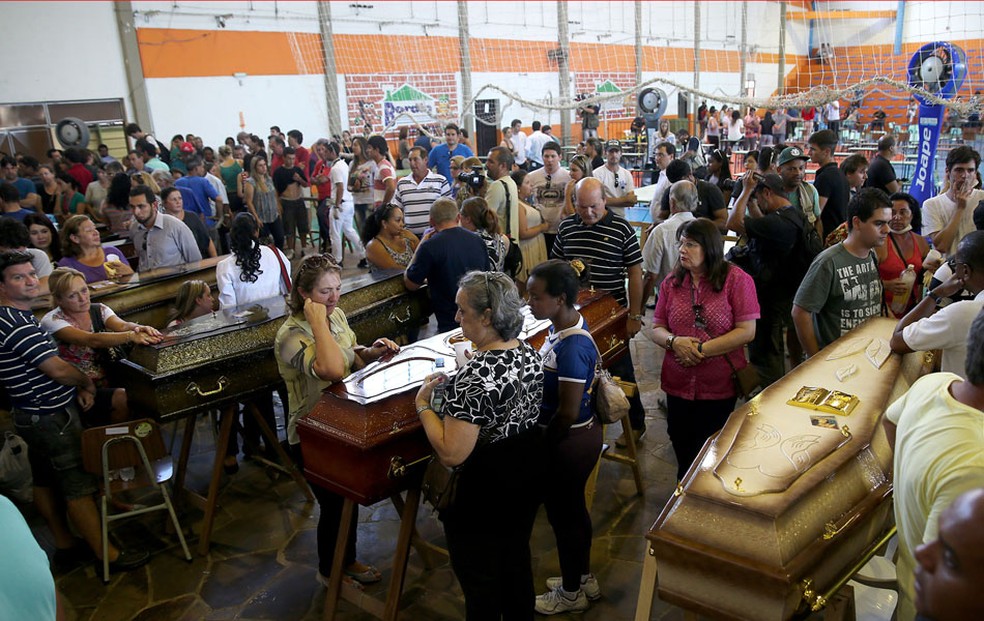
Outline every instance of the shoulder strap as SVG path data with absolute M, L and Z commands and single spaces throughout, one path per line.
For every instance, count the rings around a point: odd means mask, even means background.
M 562 340 L 568 336 L 579 334 L 588 337 L 594 346 L 598 357 L 596 361 L 596 370 L 601 368 L 602 360 L 601 361 L 602 355 L 592 335 L 587 331 L 579 327 L 573 327 L 562 330 L 557 333 L 559 340 Z
M 511 239 L 511 215 L 510 217 L 511 206 L 510 195 L 508 185 L 504 179 L 500 179 L 504 189 L 506 205 L 505 217 L 506 221 L 506 235 Z
M 291 283 L 287 269 L 282 257 L 275 246 L 271 244 L 268 247 L 272 250 L 274 255 L 277 259 L 280 266 L 282 279 L 285 288 L 287 293 L 291 293 Z

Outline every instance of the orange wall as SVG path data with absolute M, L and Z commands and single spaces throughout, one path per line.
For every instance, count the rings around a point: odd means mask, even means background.
M 145 78 L 228 76 L 240 72 L 256 75 L 322 74 L 320 35 L 311 33 L 293 33 L 296 43 L 304 57 L 305 70 L 298 67 L 288 33 L 217 30 L 190 30 L 143 28 L 136 31 Z M 449 37 L 398 37 L 382 35 L 334 35 L 338 74 L 359 74 L 368 72 L 367 57 L 372 54 L 371 73 L 413 72 L 418 73 L 455 73 L 460 67 L 458 39 Z M 472 72 L 552 72 L 558 69 L 546 54 L 558 46 L 552 42 L 491 39 L 471 39 Z M 570 67 L 576 71 L 634 72 L 634 47 L 627 45 L 571 43 Z M 693 49 L 673 47 L 646 47 L 643 51 L 643 72 L 689 72 L 693 70 Z M 705 71 L 739 72 L 739 52 L 726 50 L 701 50 L 701 68 Z M 778 62 L 774 54 L 755 54 L 753 62 Z

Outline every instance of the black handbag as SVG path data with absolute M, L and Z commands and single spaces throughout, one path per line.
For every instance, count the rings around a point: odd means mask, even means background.
M 432 456 L 425 471 L 421 488 L 421 493 L 425 501 L 429 504 L 440 514 L 451 506 L 456 498 L 457 488 L 461 470 L 461 466 L 449 467 L 442 464 L 436 456 Z
M 127 357 L 129 353 L 129 346 L 120 345 L 104 348 L 94 348 L 101 363 L 105 365 L 109 365 L 117 363 Z M 89 311 L 92 324 L 92 329 L 93 333 L 107 332 L 107 329 L 103 321 L 100 304 L 92 304 Z

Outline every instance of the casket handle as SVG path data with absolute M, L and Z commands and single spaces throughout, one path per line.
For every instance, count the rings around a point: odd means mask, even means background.
M 408 305 L 405 309 L 406 313 L 406 317 L 402 318 L 396 315 L 396 311 L 392 311 L 389 316 L 389 320 L 396 323 L 403 324 L 408 322 L 411 320 L 412 316 L 411 308 Z
M 220 376 L 218 379 L 216 388 L 212 390 L 202 391 L 196 382 L 192 382 L 187 386 L 186 391 L 189 395 L 194 395 L 196 394 L 201 397 L 211 396 L 222 392 L 229 384 L 228 378 L 224 376 Z
M 608 343 L 609 349 L 602 353 L 602 358 L 605 358 L 620 348 L 625 344 L 625 341 L 613 335 L 608 338 Z
M 408 464 L 404 462 L 403 458 L 399 456 L 394 456 L 390 459 L 390 463 L 387 475 L 389 479 L 396 479 L 404 477 L 407 473 L 407 469 L 431 459 L 432 455 L 428 455 L 413 461 Z

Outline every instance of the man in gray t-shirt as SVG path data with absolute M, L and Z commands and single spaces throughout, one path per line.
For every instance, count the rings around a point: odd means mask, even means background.
M 842 242 L 825 250 L 816 257 L 798 289 L 794 299 L 792 314 L 798 338 L 809 357 L 867 319 L 881 314 L 882 298 L 882 286 L 873 249 L 884 244 L 887 237 L 892 216 L 889 196 L 880 190 L 869 188 L 861 190 L 848 206 L 849 236 Z

